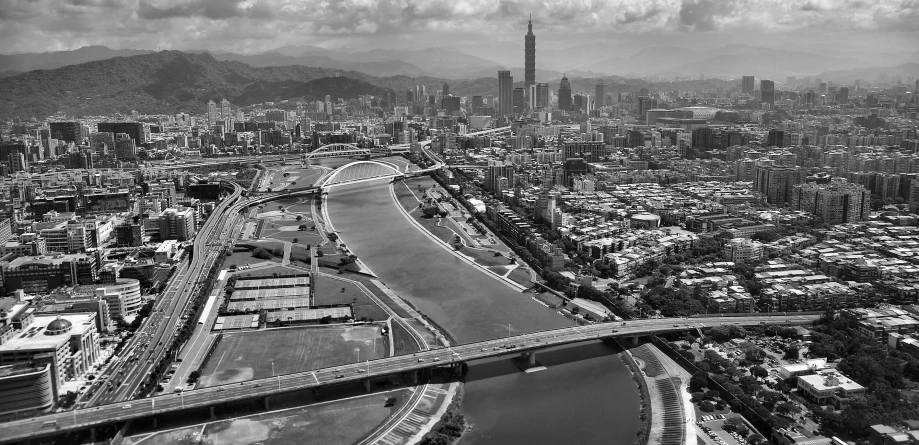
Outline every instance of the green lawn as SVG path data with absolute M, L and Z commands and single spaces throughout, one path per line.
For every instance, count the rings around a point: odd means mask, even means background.
M 529 268 L 518 267 L 512 271 L 508 276 L 508 278 L 517 283 L 527 287 L 531 287 L 535 284 L 529 279 L 531 278 Z
M 356 349 L 360 349 L 360 360 L 383 358 L 386 352 L 379 328 L 375 326 L 359 326 L 354 327 L 321 327 L 274 329 L 261 331 L 224 334 L 219 343 L 203 367 L 201 382 L 202 387 L 213 386 L 272 376 L 272 361 L 276 373 L 283 374 L 336 366 L 358 362 Z
M 237 419 L 209 424 L 204 431 L 207 443 L 213 445 L 349 445 L 356 443 L 369 434 L 379 425 L 398 410 L 409 397 L 409 392 L 405 389 L 392 391 L 343 400 L 307 406 L 275 413 L 269 413 Z M 398 401 L 393 407 L 383 407 L 388 397 L 395 397 Z
M 314 291 L 316 305 L 347 304 L 353 304 L 355 318 L 360 319 L 366 317 L 376 320 L 383 320 L 388 318 L 386 312 L 375 303 L 353 283 L 340 281 L 330 277 L 321 275 L 316 277 L 315 282 L 316 287 Z

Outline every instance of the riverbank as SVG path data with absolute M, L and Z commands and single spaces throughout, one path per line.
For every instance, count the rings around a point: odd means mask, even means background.
M 638 412 L 638 417 L 641 421 L 641 425 L 633 445 L 646 445 L 648 442 L 648 436 L 650 431 L 652 414 L 650 404 L 651 401 L 647 383 L 642 373 L 639 365 L 627 349 L 623 347 L 619 357 L 628 368 L 639 391 L 640 405 Z
M 396 194 L 395 187 L 395 183 L 390 183 L 389 189 L 393 202 L 406 219 L 427 237 L 439 246 L 464 262 L 479 269 L 500 282 L 519 292 L 527 291 L 526 287 L 501 274 L 497 273 L 486 266 L 478 263 L 475 259 L 458 251 L 451 245 L 435 235 L 422 224 L 414 219 L 402 204 Z M 403 180 L 402 185 L 410 190 Z M 454 235 L 457 232 L 453 231 Z

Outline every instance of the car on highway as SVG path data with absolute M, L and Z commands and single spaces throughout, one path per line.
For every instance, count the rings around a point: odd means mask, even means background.
M 123 405 L 122 408 L 123 409 L 128 410 L 126 409 L 131 409 L 132 406 L 129 404 L 125 404 L 127 405 Z
M 432 361 L 436 362 L 440 361 L 440 358 L 438 357 L 436 357 L 432 359 L 434 360 Z
M 418 358 L 418 362 L 425 362 L 425 359 L 423 358 Z

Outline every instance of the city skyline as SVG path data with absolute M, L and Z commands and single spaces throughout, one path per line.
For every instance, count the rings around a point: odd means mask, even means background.
M 573 4 L 566 2 L 417 2 L 336 2 L 334 7 L 320 8 L 318 3 L 257 0 L 227 3 L 210 0 L 171 1 L 89 0 L 60 4 L 49 2 L 6 1 L 0 13 L 0 36 L 8 53 L 72 50 L 89 45 L 102 45 L 117 49 L 165 49 L 227 51 L 250 55 L 287 47 L 308 46 L 341 51 L 364 51 L 374 49 L 421 49 L 440 45 L 515 67 L 523 64 L 518 57 L 519 31 L 531 18 L 541 33 L 540 51 L 558 51 L 568 56 L 546 61 L 544 69 L 560 69 L 555 62 L 577 68 L 583 57 L 597 57 L 596 50 L 612 47 L 621 57 L 636 51 L 656 47 L 709 50 L 729 44 L 742 44 L 847 57 L 864 57 L 868 63 L 881 63 L 894 54 L 919 51 L 919 6 L 912 2 L 888 1 L 875 2 L 801 1 L 728 2 L 720 6 L 711 0 L 635 2 L 628 1 Z M 115 27 L 87 19 L 100 13 L 116 19 Z

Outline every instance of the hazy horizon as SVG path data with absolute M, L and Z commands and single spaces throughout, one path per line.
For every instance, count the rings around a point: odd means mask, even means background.
M 673 47 L 700 51 L 713 50 L 729 44 L 741 44 L 843 57 L 859 58 L 870 64 L 919 51 L 919 0 L 884 0 L 872 2 L 856 0 L 775 0 L 767 1 L 665 0 L 573 1 L 567 0 L 521 1 L 466 0 L 453 1 L 407 0 L 279 1 L 259 0 L 0 0 L 0 32 L 5 54 L 70 50 L 98 44 L 115 49 L 165 49 L 222 51 L 244 54 L 262 53 L 287 46 L 310 45 L 332 50 L 415 49 L 446 47 L 510 66 L 522 65 L 522 44 L 528 18 L 531 13 L 539 52 L 568 50 L 567 60 L 537 60 L 544 69 L 556 69 L 559 62 L 577 70 L 592 59 L 626 56 L 651 47 Z

